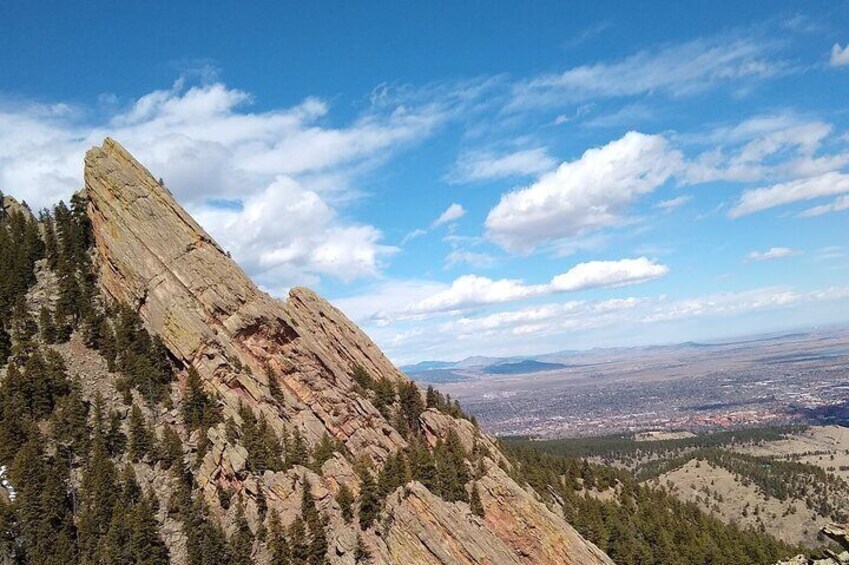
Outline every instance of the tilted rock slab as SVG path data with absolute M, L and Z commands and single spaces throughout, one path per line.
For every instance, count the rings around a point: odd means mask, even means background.
M 118 143 L 108 138 L 101 147 L 92 148 L 85 157 L 85 187 L 97 252 L 101 287 L 105 295 L 136 308 L 149 330 L 158 336 L 181 365 L 196 367 L 206 386 L 222 399 L 224 415 L 239 422 L 238 409 L 241 403 L 264 415 L 276 432 L 297 427 L 312 446 L 326 433 L 343 442 L 353 455 L 368 454 L 378 464 L 407 443 L 365 396 L 358 394 L 350 372 L 355 365 L 362 365 L 376 379 L 407 381 L 370 339 L 339 311 L 308 289 L 294 288 L 283 302 L 261 291 L 179 204 L 170 193 Z M 561 518 L 492 463 L 478 485 L 487 514 L 483 520 L 473 516 L 465 503 L 446 503 L 415 482 L 393 494 L 378 525 L 363 536 L 377 563 L 420 564 L 579 564 L 612 563 L 606 555 L 581 537 Z M 246 475 L 240 448 L 227 445 L 220 426 L 206 432 L 213 444 L 201 465 L 198 480 L 211 504 L 216 505 L 217 487 L 232 487 L 246 500 L 246 511 L 255 516 L 251 496 L 261 482 L 270 505 L 291 510 L 297 500 L 295 474 Z M 353 479 L 349 462 L 337 461 L 325 466 L 325 476 L 309 475 L 312 491 L 327 499 L 318 505 L 331 522 L 331 563 L 353 563 L 354 526 L 344 524 L 330 494 Z M 473 425 L 429 410 L 421 420 L 430 443 L 454 427 L 469 449 L 474 440 Z M 489 437 L 481 440 L 493 459 L 507 462 Z M 282 402 L 270 396 L 269 377 L 277 380 L 283 392 Z

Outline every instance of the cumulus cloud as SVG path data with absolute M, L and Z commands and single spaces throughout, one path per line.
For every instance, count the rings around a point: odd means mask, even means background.
M 556 276 L 547 284 L 529 285 L 518 279 L 502 279 L 496 280 L 476 275 L 465 275 L 457 279 L 447 288 L 414 304 L 406 309 L 405 313 L 416 315 L 450 311 L 457 311 L 473 307 L 514 301 L 532 297 L 604 287 L 617 287 L 641 283 L 664 276 L 669 271 L 668 267 L 644 257 L 633 259 L 626 259 L 615 261 L 595 261 L 577 264 L 566 272 Z
M 830 55 L 829 62 L 831 66 L 836 67 L 846 66 L 849 65 L 849 44 L 842 48 L 839 43 L 835 43 L 832 48 Z
M 453 203 L 432 223 L 432 227 L 437 227 L 446 224 L 453 223 L 465 215 L 466 211 L 460 204 Z
M 747 255 L 747 261 L 766 261 L 780 259 L 800 254 L 797 250 L 785 247 L 773 247 L 768 250 L 763 252 L 753 251 Z
M 255 273 L 273 273 L 286 279 L 297 276 L 298 272 L 327 274 L 346 281 L 358 278 L 375 276 L 380 272 L 381 260 L 395 252 L 396 248 L 380 244 L 381 233 L 372 226 L 347 223 L 340 220 L 336 211 L 315 192 L 306 189 L 290 177 L 280 177 L 262 192 L 244 199 L 242 209 L 220 209 L 201 208 L 197 214 L 198 219 L 212 234 L 223 234 L 229 245 L 228 250 L 236 257 L 247 271 Z
M 563 163 L 554 171 L 543 176 L 529 187 L 505 194 L 487 216 L 486 227 L 489 237 L 507 250 L 516 251 L 530 251 L 542 243 L 580 234 L 586 231 L 613 225 L 623 221 L 623 215 L 638 198 L 657 189 L 682 167 L 682 154 L 671 148 L 663 136 L 629 132 L 621 138 L 602 147 L 587 150 L 578 160 Z
M 172 88 L 150 92 L 96 123 L 83 119 L 85 112 L 62 105 L 48 106 L 24 105 L 0 107 L 0 186 L 37 208 L 67 197 L 82 185 L 82 155 L 108 135 L 120 141 L 173 191 L 179 200 L 198 216 L 213 235 L 265 286 L 275 288 L 315 282 L 321 274 L 347 279 L 375 275 L 393 248 L 380 244 L 381 234 L 376 228 L 347 220 L 342 212 L 343 203 L 356 195 L 356 177 L 383 161 L 396 148 L 426 137 L 444 118 L 443 110 L 433 105 L 399 107 L 363 114 L 345 127 L 327 127 L 328 103 L 312 97 L 295 106 L 258 112 L 251 111 L 252 95 L 219 82 L 193 85 L 179 79 Z M 224 201 L 235 204 L 224 208 L 215 204 Z
M 550 285 L 553 291 L 569 292 L 599 287 L 616 287 L 641 283 L 664 276 L 669 272 L 669 268 L 645 257 L 633 259 L 625 259 L 617 261 L 595 261 L 580 263 L 565 273 L 553 278 Z
M 556 164 L 545 148 L 538 148 L 526 149 L 505 154 L 495 154 L 487 152 L 475 152 L 465 153 L 460 156 L 450 177 L 454 182 L 467 182 L 523 176 L 536 175 L 551 170 Z
M 805 178 L 754 189 L 744 191 L 736 203 L 729 212 L 730 217 L 735 218 L 783 205 L 825 196 L 830 196 L 849 192 L 849 175 L 837 172 L 830 172 L 810 178 Z
M 645 50 L 614 63 L 601 63 L 576 67 L 559 74 L 544 75 L 516 85 L 511 106 L 514 110 L 533 106 L 561 104 L 565 101 L 577 101 L 608 97 L 633 96 L 658 92 L 673 96 L 682 96 L 699 92 L 719 84 L 738 84 L 742 81 L 762 79 L 782 72 L 785 66 L 771 57 L 774 45 L 748 38 L 716 37 L 667 46 L 658 50 Z

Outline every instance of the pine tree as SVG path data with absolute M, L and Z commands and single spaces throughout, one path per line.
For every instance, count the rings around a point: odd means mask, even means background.
M 107 450 L 111 457 L 116 457 L 123 454 L 127 446 L 127 438 L 121 429 L 122 420 L 119 412 L 112 410 L 109 414 L 109 422 L 104 437 Z M 149 433 L 151 439 L 154 439 L 153 433 Z
M 98 330 L 98 334 L 99 338 L 98 347 L 100 353 L 106 359 L 109 372 L 117 371 L 116 361 L 117 357 L 117 347 L 115 335 L 111 324 L 107 318 L 103 317 L 100 321 L 100 326 Z
M 363 461 L 358 466 L 358 473 L 360 481 L 359 508 L 358 512 L 361 530 L 366 530 L 372 526 L 380 511 L 380 499 L 377 486 L 370 470 L 367 462 Z
M 130 456 L 134 462 L 139 462 L 146 456 L 153 453 L 153 438 L 146 422 L 140 408 L 134 404 L 131 410 L 129 424 L 129 452 Z
M 15 502 L 21 537 L 26 543 L 26 553 L 30 563 L 66 563 L 73 564 L 77 562 L 76 531 L 66 486 L 68 479 L 66 466 L 46 460 L 44 452 L 44 438 L 34 429 L 30 440 L 17 452 L 9 471 L 9 478 L 17 487 L 17 497 Z
M 391 409 L 395 399 L 395 388 L 391 382 L 385 379 L 377 380 L 374 385 L 375 395 L 374 405 L 386 419 L 391 417 Z
M 470 508 L 472 512 L 476 515 L 480 517 L 484 517 L 485 511 L 476 483 L 472 488 L 470 499 Z
M 276 376 L 269 365 L 266 365 L 265 370 L 269 385 L 269 392 L 273 399 L 280 403 L 285 403 L 285 397 L 278 380 Z
M 183 455 L 182 442 L 178 434 L 170 425 L 166 425 L 163 430 L 162 437 L 159 443 L 160 449 L 159 457 L 160 463 L 163 469 L 170 469 L 175 466 L 178 468 L 182 466 L 183 460 Z
M 200 375 L 194 367 L 189 367 L 188 374 L 186 378 L 186 389 L 183 395 L 183 402 L 182 406 L 183 416 L 183 421 L 189 430 L 205 429 L 215 424 L 218 418 L 213 401 L 205 391 L 201 382 Z
M 290 526 L 288 535 L 291 552 L 291 560 L 294 564 L 303 565 L 308 563 L 309 555 L 309 542 L 305 526 L 304 521 L 300 516 L 297 516 Z
M 369 372 L 362 366 L 358 364 L 353 369 L 352 375 L 355 382 L 363 389 L 370 390 L 374 388 L 374 381 Z
M 206 429 L 216 423 L 219 418 L 213 401 L 203 388 L 200 376 L 195 367 L 189 367 L 181 406 L 184 423 L 189 430 Z
M 70 458 L 71 454 L 83 456 L 87 453 L 88 447 L 89 432 L 87 423 L 88 411 L 88 406 L 83 397 L 81 382 L 76 378 L 70 385 L 70 392 L 57 403 L 57 407 L 51 417 L 53 434 L 61 450 Z
M 136 478 L 135 472 L 132 465 L 127 462 L 122 469 L 120 481 L 120 503 L 126 507 L 129 507 L 139 502 L 142 497 L 142 490 Z
M 441 403 L 439 399 L 440 395 L 432 385 L 428 387 L 426 393 L 426 404 L 427 408 L 438 408 Z
M 112 521 L 112 515 L 120 491 L 117 486 L 117 472 L 107 452 L 102 432 L 102 423 L 98 421 L 98 413 L 101 409 L 96 402 L 96 415 L 89 456 L 83 474 L 80 496 L 81 507 L 79 520 L 81 552 L 88 559 L 95 559 L 99 541 L 106 533 Z
M 269 520 L 268 535 L 268 547 L 270 554 L 270 565 L 291 565 L 290 553 L 290 549 L 288 541 L 276 510 L 272 510 Z
M 320 473 L 321 468 L 325 462 L 332 458 L 336 446 L 327 433 L 325 432 L 313 452 L 312 463 L 311 467 L 313 471 Z
M 353 505 L 354 499 L 352 491 L 346 484 L 342 484 L 336 496 L 336 500 L 340 507 L 342 516 L 346 523 L 350 523 L 353 518 Z
M 235 529 L 230 540 L 230 551 L 231 563 L 235 565 L 251 565 L 252 561 L 252 553 L 254 538 L 245 516 L 241 500 L 237 504 L 236 508 Z
M 207 507 L 204 501 L 200 496 L 192 500 L 189 486 L 186 481 L 182 481 L 179 496 L 180 515 L 187 537 L 187 552 L 189 565 L 219 565 L 230 562 L 231 558 L 226 537 L 219 525 L 210 520 Z
M 445 442 L 439 441 L 434 451 L 439 481 L 439 493 L 442 498 L 450 502 L 466 500 L 467 496 L 465 488 L 466 483 L 471 479 L 466 462 L 467 455 L 460 439 L 453 427 L 447 435 Z
M 56 328 L 54 322 L 53 314 L 47 306 L 43 305 L 40 310 L 39 315 L 39 328 L 42 341 L 47 344 L 51 344 L 56 342 L 57 336 Z
M 440 491 L 439 476 L 433 454 L 418 439 L 411 442 L 409 450 L 410 453 L 409 462 L 413 479 L 420 482 L 430 491 L 437 495 Z
M 378 495 L 381 500 L 393 492 L 399 487 L 405 484 L 411 479 L 410 470 L 403 452 L 399 451 L 388 458 L 386 462 L 378 473 L 377 484 Z
M 160 535 L 155 516 L 156 502 L 152 495 L 144 496 L 136 480 L 135 473 L 130 465 L 126 465 L 122 473 L 120 495 L 112 514 L 112 521 L 105 539 L 101 540 L 98 552 L 101 556 L 101 561 L 108 563 L 133 563 L 157 565 L 169 563 L 169 553 Z
M 258 420 L 252 410 L 246 406 L 240 405 L 239 414 L 242 420 L 242 428 L 241 433 L 242 443 L 248 452 L 248 458 L 247 465 L 250 470 L 260 473 L 266 470 L 277 471 L 281 469 L 282 449 L 275 433 L 268 423 L 263 413 Z M 233 443 L 238 433 L 236 426 L 228 421 L 228 439 Z M 233 439 L 229 439 L 232 434 Z
M 12 345 L 11 337 L 1 322 L 0 323 L 0 368 L 6 365 L 8 357 L 11 353 Z
M 48 261 L 48 265 L 51 270 L 56 270 L 59 258 L 58 243 L 53 219 L 48 210 L 43 210 L 40 215 L 40 222 L 43 227 L 43 234 L 45 249 L 45 255 Z
M 307 544 L 308 546 L 308 563 L 311 565 L 322 565 L 326 560 L 326 555 L 328 546 L 326 538 L 326 530 L 327 524 L 318 511 L 311 493 L 310 485 L 305 481 L 302 489 L 301 508 L 301 514 L 308 532 Z
M 425 409 L 425 405 L 418 387 L 414 382 L 410 381 L 411 382 L 399 384 L 401 413 L 406 428 L 411 432 L 417 431 L 419 427 L 419 418 Z
M 305 442 L 300 431 L 297 427 L 290 437 L 286 438 L 285 461 L 287 469 L 297 465 L 306 466 L 309 462 L 309 453 Z

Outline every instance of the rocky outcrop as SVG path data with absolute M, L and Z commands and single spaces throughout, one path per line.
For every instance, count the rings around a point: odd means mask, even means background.
M 823 549 L 824 556 L 821 558 L 809 558 L 804 555 L 798 555 L 788 560 L 780 562 L 776 565 L 849 565 L 849 529 L 845 526 L 837 524 L 830 524 L 820 528 L 820 535 L 833 541 L 843 548 L 842 552 L 838 553 L 829 549 Z
M 224 399 L 227 415 L 238 419 L 237 409 L 239 401 L 264 414 L 278 431 L 286 424 L 299 427 L 312 444 L 326 431 L 356 453 L 368 453 L 378 462 L 406 443 L 365 397 L 352 394 L 351 367 L 359 363 L 377 379 L 397 380 L 403 378 L 370 340 L 329 304 L 307 289 L 293 289 L 288 303 L 275 300 L 259 289 L 140 163 L 115 142 L 107 139 L 102 147 L 90 150 L 86 156 L 85 183 L 100 265 L 100 280 L 104 292 L 113 299 L 135 306 L 146 323 L 182 364 L 196 367 L 207 384 Z M 271 397 L 267 379 L 277 379 L 286 396 L 283 406 Z
M 20 203 L 14 198 L 10 196 L 3 196 L 0 199 L 0 218 L 15 213 L 23 214 L 28 219 L 34 219 L 34 216 L 26 203 Z
M 86 154 L 85 188 L 96 247 L 100 285 L 105 296 L 136 308 L 148 329 L 159 337 L 181 367 L 196 367 L 206 387 L 218 396 L 225 416 L 240 424 L 239 407 L 243 405 L 264 416 L 275 432 L 299 430 L 311 446 L 327 433 L 356 457 L 366 455 L 378 465 L 407 443 L 351 378 L 354 366 L 363 366 L 375 380 L 407 381 L 367 336 L 334 307 L 308 289 L 294 288 L 286 301 L 277 300 L 258 289 L 226 252 L 179 206 L 167 189 L 115 141 L 109 139 Z M 486 512 L 483 520 L 472 515 L 466 503 L 447 503 L 416 482 L 401 487 L 389 499 L 379 523 L 362 536 L 376 563 L 430 564 L 501 563 L 583 564 L 612 563 L 601 551 L 582 538 L 532 492 L 521 488 L 500 467 L 510 468 L 494 440 L 481 434 L 471 423 L 431 410 L 422 414 L 421 427 L 430 446 L 454 429 L 467 450 L 486 454 L 487 470 L 477 484 Z M 268 506 L 278 510 L 284 523 L 295 518 L 302 488 L 309 488 L 330 525 L 330 562 L 353 565 L 358 527 L 344 522 L 334 496 L 343 483 L 357 493 L 358 481 L 350 460 L 338 454 L 323 465 L 320 475 L 301 466 L 279 473 L 250 474 L 245 467 L 245 448 L 228 443 L 223 423 L 205 432 L 211 443 L 196 476 L 211 505 L 220 509 L 217 494 L 225 490 L 242 498 L 250 523 L 258 527 L 259 515 L 255 501 L 260 490 Z M 283 395 L 272 396 L 269 384 L 273 378 Z M 255 557 L 264 560 L 262 547 Z

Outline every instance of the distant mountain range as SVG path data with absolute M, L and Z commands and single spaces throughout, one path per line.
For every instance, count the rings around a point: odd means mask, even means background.
M 718 348 L 731 348 L 744 347 L 761 342 L 775 340 L 789 340 L 811 336 L 811 332 L 797 332 L 757 335 L 719 342 L 700 342 L 690 341 L 673 344 L 626 347 L 596 348 L 585 350 L 563 350 L 537 355 L 502 357 L 484 356 L 471 356 L 458 361 L 439 361 L 429 360 L 401 367 L 402 371 L 415 380 L 430 383 L 446 383 L 473 380 L 488 376 L 518 375 L 581 367 L 614 361 L 626 356 L 632 358 L 645 354 L 654 355 L 665 352 L 672 354 L 688 350 Z

